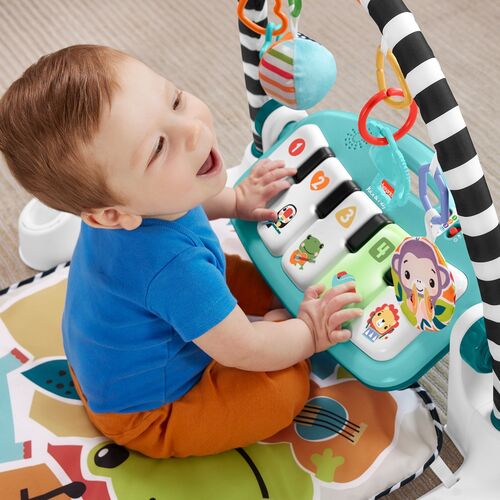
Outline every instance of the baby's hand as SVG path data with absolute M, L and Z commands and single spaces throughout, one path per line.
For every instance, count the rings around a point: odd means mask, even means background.
M 267 202 L 282 191 L 290 187 L 290 183 L 285 178 L 289 176 L 293 176 L 297 172 L 297 168 L 285 168 L 283 160 L 271 160 L 266 158 L 258 163 L 252 170 L 248 177 L 235 188 L 236 196 L 236 218 L 246 220 L 267 221 L 269 220 L 276 221 L 277 215 L 275 211 L 271 209 L 265 208 Z
M 320 296 L 324 289 L 324 285 L 315 285 L 308 288 L 305 292 L 304 298 L 300 306 L 297 317 L 306 323 L 314 336 L 315 352 L 320 352 L 337 343 L 346 341 L 352 336 L 349 330 L 342 329 L 341 325 L 346 322 L 361 316 L 363 312 L 362 309 L 356 308 L 343 309 L 344 306 L 353 303 L 359 303 L 362 299 L 355 291 L 355 282 L 350 282 L 330 289 L 320 299 Z

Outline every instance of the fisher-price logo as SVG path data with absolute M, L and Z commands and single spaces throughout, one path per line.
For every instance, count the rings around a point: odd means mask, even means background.
M 383 179 L 381 183 L 381 186 L 384 192 L 391 200 L 394 194 L 395 190 L 387 181 L 388 180 Z

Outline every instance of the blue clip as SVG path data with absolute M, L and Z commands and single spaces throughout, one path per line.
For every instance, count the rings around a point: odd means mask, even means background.
M 439 191 L 440 205 L 440 210 L 439 215 L 435 216 L 431 219 L 431 224 L 444 224 L 448 221 L 449 215 L 449 192 L 440 167 L 437 164 L 434 176 L 434 180 Z M 427 179 L 427 175 L 430 171 L 431 164 L 425 164 L 420 167 L 419 174 L 419 196 L 423 206 L 427 212 L 433 208 L 427 195 L 428 184 Z
M 266 51 L 267 51 L 269 47 L 273 42 L 273 32 L 281 27 L 281 23 L 279 27 L 274 23 L 273 22 L 269 22 L 266 27 L 265 39 L 262 47 L 259 53 L 259 57 L 261 60 L 263 56 Z M 279 39 L 278 37 L 277 40 Z
M 385 201 L 386 209 L 393 205 L 400 207 L 406 204 L 409 196 L 411 187 L 410 182 L 410 175 L 406 161 L 395 140 L 392 132 L 388 127 L 381 124 L 375 124 L 381 135 L 387 139 L 389 145 L 383 146 L 372 146 L 369 152 L 371 158 L 378 173 L 372 182 L 371 189 Z

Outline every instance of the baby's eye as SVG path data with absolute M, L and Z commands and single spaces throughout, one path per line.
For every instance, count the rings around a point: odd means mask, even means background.
M 160 136 L 157 146 L 153 154 L 152 161 L 160 154 L 164 147 L 165 142 L 165 138 L 162 136 Z
M 181 103 L 183 98 L 183 92 L 179 90 L 178 89 L 175 100 L 173 104 L 173 110 L 176 110 Z

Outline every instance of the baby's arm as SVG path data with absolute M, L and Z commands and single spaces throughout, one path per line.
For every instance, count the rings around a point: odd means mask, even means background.
M 222 322 L 194 341 L 197 345 L 215 360 L 224 365 L 250 371 L 272 371 L 286 368 L 310 356 L 315 352 L 319 352 L 338 342 L 348 340 L 351 332 L 341 329 L 341 324 L 361 315 L 362 311 L 356 308 L 342 309 L 346 305 L 361 301 L 360 297 L 354 291 L 354 285 L 350 283 L 329 290 L 321 299 L 320 296 L 323 286 L 310 287 L 306 292 L 297 317 L 281 322 L 262 321 L 251 323 L 238 305 Z
M 289 188 L 290 184 L 285 178 L 293 175 L 297 172 L 297 168 L 286 168 L 283 161 L 274 161 L 266 158 L 260 161 L 252 170 L 248 177 L 235 188 L 226 187 L 220 193 L 204 202 L 203 207 L 209 220 L 213 220 L 221 218 L 236 218 L 246 220 L 255 220 L 259 221 L 276 220 L 276 214 L 274 210 L 265 208 L 266 203 L 282 191 Z

